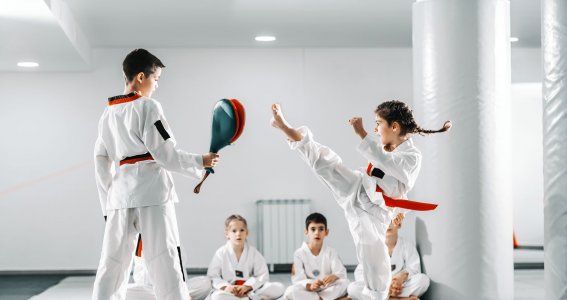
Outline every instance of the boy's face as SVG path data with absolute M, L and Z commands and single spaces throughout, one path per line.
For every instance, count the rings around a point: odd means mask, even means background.
M 143 72 L 137 76 L 135 80 L 137 80 L 141 91 L 143 96 L 147 97 L 151 97 L 154 91 L 157 89 L 158 85 L 158 81 L 161 75 L 162 69 L 158 67 L 157 67 L 153 73 L 146 77 Z
M 309 242 L 322 243 L 324 239 L 328 234 L 329 230 L 326 228 L 325 224 L 319 223 L 315 223 L 311 222 L 313 223 L 309 223 L 308 227 L 305 231 L 305 235 L 309 238 L 308 239 Z
M 230 241 L 233 246 L 243 246 L 246 241 L 247 236 L 248 232 L 246 226 L 243 221 L 235 220 L 230 222 L 228 227 L 225 233 L 226 238 Z

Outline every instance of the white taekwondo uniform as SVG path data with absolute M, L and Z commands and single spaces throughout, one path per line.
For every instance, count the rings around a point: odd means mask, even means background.
M 134 258 L 133 275 L 134 283 L 128 285 L 127 300 L 154 300 L 156 299 L 151 280 L 147 271 L 146 265 L 143 257 L 135 256 Z M 187 286 L 192 300 L 204 300 L 210 293 L 212 288 L 211 279 L 206 276 L 198 276 L 187 279 Z M 186 257 L 183 254 L 182 257 Z
M 421 268 L 419 255 L 416 249 L 415 245 L 399 236 L 397 242 L 392 252 L 391 263 L 392 276 L 396 275 L 403 271 L 408 272 L 408 278 L 402 285 L 402 290 L 398 297 L 421 296 L 426 292 L 430 284 L 430 280 L 425 274 L 421 273 Z M 355 299 L 359 299 L 364 286 L 362 277 L 363 271 L 360 265 L 355 270 L 355 282 L 349 285 L 348 290 L 349 296 Z
M 234 300 L 240 299 L 235 296 L 231 293 L 220 290 L 221 288 L 231 285 L 247 285 L 252 287 L 252 291 L 246 295 L 251 299 L 259 299 L 263 297 L 271 299 L 276 299 L 283 295 L 285 288 L 280 282 L 268 282 L 269 278 L 269 274 L 266 262 L 261 253 L 247 243 L 245 245 L 239 261 L 237 261 L 236 255 L 230 241 L 229 241 L 216 251 L 209 265 L 207 275 L 212 279 L 213 291 L 211 295 L 211 300 L 223 300 L 227 299 Z
M 323 245 L 319 255 L 315 256 L 310 250 L 308 245 L 304 242 L 300 248 L 295 251 L 293 260 L 294 272 L 292 276 L 292 285 L 286 290 L 286 299 L 306 300 L 311 299 L 317 300 L 321 299 L 326 300 L 333 300 L 345 296 L 349 282 L 347 275 L 346 269 L 335 249 Z M 336 281 L 328 286 L 324 287 L 317 291 L 307 291 L 306 285 L 313 282 L 317 279 L 322 279 L 329 275 L 334 275 L 338 277 Z
M 103 214 L 107 219 L 100 262 L 96 276 L 93 293 L 93 299 L 125 299 L 129 270 L 138 233 L 142 234 L 147 267 L 158 299 L 188 299 L 188 295 L 180 252 L 178 230 L 174 204 L 178 201 L 170 171 L 174 171 L 195 179 L 200 179 L 204 173 L 202 155 L 188 153 L 177 148 L 175 140 L 163 113 L 161 106 L 158 102 L 135 93 L 109 98 L 109 103 L 100 119 L 98 127 L 98 136 L 95 147 L 95 164 L 96 180 Z
M 385 243 L 385 233 L 394 215 L 399 210 L 386 207 L 382 194 L 376 191 L 377 184 L 383 191 L 386 196 L 399 199 L 407 199 L 407 193 L 413 186 L 420 169 L 421 159 L 421 154 L 410 139 L 401 144 L 393 152 L 385 152 L 377 136 L 369 134 L 362 140 L 357 150 L 380 171 L 380 177 L 370 176 L 363 171 L 349 169 L 342 162 L 341 158 L 329 148 L 316 142 L 310 130 L 306 127 L 301 127 L 297 129 L 304 137 L 300 142 L 289 141 L 291 149 L 297 150 L 302 158 L 331 191 L 338 204 L 343 208 L 356 249 L 359 263 L 364 266 L 363 278 L 365 285 L 363 295 L 369 299 L 387 299 L 391 279 L 390 260 Z

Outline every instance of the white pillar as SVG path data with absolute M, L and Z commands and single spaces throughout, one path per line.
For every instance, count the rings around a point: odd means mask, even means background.
M 546 299 L 567 299 L 567 0 L 542 0 L 542 46 L 544 71 L 543 86 L 543 104 L 544 194 L 544 237 L 545 295 Z
M 431 277 L 432 282 L 425 299 L 513 299 L 513 211 L 508 171 L 510 90 L 510 3 L 506 0 L 418 0 L 413 4 L 414 104 L 417 121 L 424 128 L 438 129 L 448 118 L 454 122 L 450 132 L 416 139 L 423 154 L 422 173 L 416 184 L 412 198 L 439 203 L 438 209 L 429 213 L 418 213 L 416 221 L 416 237 L 425 272 Z

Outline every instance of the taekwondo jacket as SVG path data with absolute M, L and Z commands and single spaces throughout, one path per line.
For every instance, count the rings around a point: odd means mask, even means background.
M 200 179 L 204 173 L 202 155 L 189 153 L 177 148 L 175 139 L 163 113 L 162 107 L 156 100 L 134 93 L 109 98 L 109 102 L 100 119 L 98 126 L 98 137 L 94 148 L 96 181 L 103 215 L 106 216 L 108 210 L 158 205 L 171 201 L 178 202 L 170 170 L 192 178 Z
M 292 284 L 298 284 L 304 287 L 316 279 L 321 279 L 329 275 L 334 274 L 340 279 L 347 279 L 347 273 L 346 269 L 334 248 L 323 246 L 318 256 L 313 255 L 306 242 L 303 242 L 302 246 L 294 252 L 294 258 L 293 262 L 295 273 L 292 277 Z
M 269 279 L 269 271 L 265 259 L 262 255 L 255 247 L 245 244 L 240 260 L 237 261 L 236 255 L 229 240 L 227 243 L 219 248 L 215 253 L 209 265 L 207 274 L 212 280 L 213 288 L 219 290 L 223 287 L 235 284 L 236 280 L 244 280 L 243 285 L 251 286 L 255 291 L 263 286 Z
M 379 168 L 383 173 L 382 178 L 365 175 L 363 179 L 363 185 L 370 199 L 377 204 L 382 204 L 382 197 L 378 197 L 376 191 L 376 183 L 380 186 L 386 195 L 393 198 L 403 199 L 407 199 L 407 193 L 413 188 L 421 167 L 422 154 L 414 145 L 412 139 L 409 139 L 400 145 L 392 152 L 386 152 L 383 148 L 378 136 L 371 134 L 367 134 L 367 136 L 362 140 L 357 149 L 362 156 L 372 163 L 375 168 Z

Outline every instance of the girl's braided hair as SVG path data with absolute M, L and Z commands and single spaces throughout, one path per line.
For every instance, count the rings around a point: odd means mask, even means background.
M 398 100 L 385 101 L 376 107 L 375 113 L 387 121 L 390 127 L 395 121 L 401 126 L 401 135 L 416 133 L 422 135 L 426 135 L 434 133 L 445 132 L 449 130 L 452 126 L 451 121 L 446 121 L 441 129 L 435 130 L 430 130 L 424 129 L 417 124 L 413 116 L 413 112 L 406 103 Z

